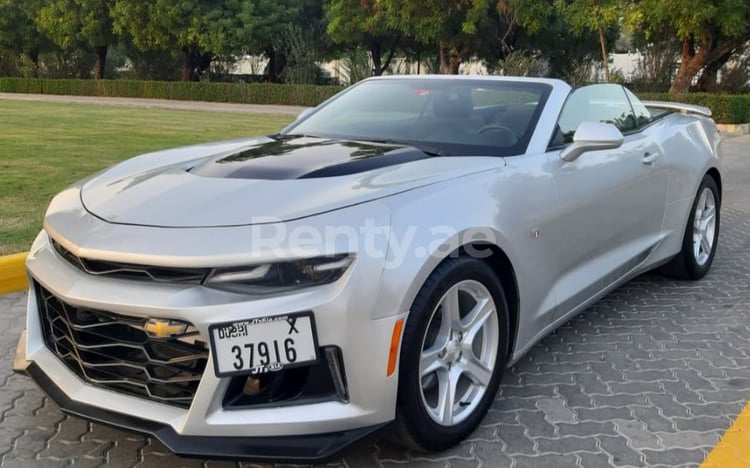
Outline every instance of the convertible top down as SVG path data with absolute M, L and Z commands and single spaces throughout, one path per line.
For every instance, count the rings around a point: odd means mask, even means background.
M 555 79 L 463 76 L 391 76 L 364 80 L 302 115 L 278 134 L 176 148 L 135 157 L 62 190 L 52 201 L 27 261 L 30 284 L 26 329 L 18 345 L 13 369 L 30 375 L 66 412 L 155 435 L 178 454 L 238 459 L 308 462 L 328 460 L 352 443 L 391 423 L 403 443 L 420 450 L 442 450 L 460 442 L 478 426 L 496 395 L 503 371 L 547 334 L 632 277 L 658 267 L 666 274 L 697 280 L 709 271 L 718 243 L 721 199 L 720 137 L 708 109 L 671 103 L 642 102 L 622 85 L 600 84 L 575 89 Z

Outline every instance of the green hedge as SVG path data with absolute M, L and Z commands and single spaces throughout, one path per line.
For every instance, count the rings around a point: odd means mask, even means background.
M 335 94 L 343 88 L 332 86 L 299 85 L 262 83 L 167 82 L 126 80 L 37 79 L 14 78 L 0 78 L 0 92 L 90 96 L 127 97 L 238 103 L 314 106 Z
M 722 94 L 692 93 L 675 96 L 665 93 L 639 93 L 639 98 L 645 100 L 651 100 L 674 101 L 684 103 L 704 106 L 710 108 L 712 112 L 714 120 L 718 123 L 725 124 L 741 124 L 750 122 L 750 94 L 736 95 Z
M 168 82 L 125 80 L 36 79 L 18 78 L 0 78 L 0 92 L 90 96 L 128 97 L 239 103 L 314 106 L 340 91 L 341 87 L 332 86 L 296 85 L 260 83 Z M 729 124 L 750 123 L 750 94 L 739 95 L 691 93 L 674 97 L 666 93 L 640 93 L 639 98 L 646 100 L 659 100 L 674 101 L 705 106 L 711 109 L 717 123 Z

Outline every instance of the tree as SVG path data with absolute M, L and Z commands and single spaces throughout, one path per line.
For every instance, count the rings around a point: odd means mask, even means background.
M 607 46 L 605 34 L 606 30 L 618 24 L 620 16 L 621 8 L 618 1 L 614 0 L 555 0 L 555 8 L 561 12 L 566 19 L 574 34 L 580 36 L 588 31 L 597 32 L 601 53 L 605 82 L 610 82 Z
M 638 52 L 640 56 L 631 79 L 632 90 L 639 92 L 668 92 L 673 79 L 675 67 L 678 62 L 680 44 L 672 32 L 665 31 L 660 35 L 651 34 L 647 41 L 643 32 L 638 32 L 630 34 L 631 47 Z
M 530 30 L 526 27 L 519 28 L 513 43 L 514 51 L 538 52 L 543 59 L 547 75 L 563 79 L 574 85 L 589 84 L 594 78 L 592 74 L 593 65 L 601 55 L 601 49 L 597 31 L 584 30 L 580 35 L 573 33 L 568 20 L 560 10 L 551 9 L 543 22 L 539 22 L 542 28 Z M 618 36 L 614 27 L 603 31 L 608 49 L 614 43 Z
M 0 0 L 0 49 L 8 51 L 17 57 L 22 56 L 31 63 L 30 75 L 38 76 L 40 52 L 53 47 L 47 38 L 40 34 L 32 19 L 33 13 L 37 7 L 36 2 L 32 0 Z
M 489 25 L 479 30 L 479 47 L 475 54 L 484 61 L 489 73 L 502 69 L 504 74 L 515 73 L 531 73 L 540 63 L 538 58 L 545 53 L 553 44 L 540 42 L 538 35 L 548 31 L 551 20 L 554 16 L 551 0 L 499 0 L 494 8 L 489 11 Z M 529 63 L 524 63 L 526 59 L 531 59 Z
M 79 47 L 93 50 L 96 55 L 96 63 L 94 69 L 95 80 L 103 78 L 107 54 L 110 45 L 116 41 L 110 16 L 110 12 L 115 0 L 48 0 L 36 11 L 34 19 L 37 27 L 62 49 L 69 49 L 73 47 Z
M 730 39 L 722 38 L 712 41 L 709 57 L 706 64 L 701 71 L 693 91 L 702 92 L 716 91 L 718 72 L 733 59 L 742 57 L 744 51 L 750 42 L 750 34 L 747 33 Z
M 426 2 L 422 0 L 379 0 L 377 4 L 387 19 L 389 27 L 413 38 L 421 43 L 438 46 L 441 73 L 450 74 L 457 74 L 461 63 L 471 55 L 478 47 L 479 30 L 487 26 L 490 11 L 493 6 L 489 0 L 431 0 Z
M 266 72 L 269 82 L 280 82 L 286 63 L 286 58 L 283 52 L 283 42 L 282 37 L 288 30 L 291 25 L 295 24 L 302 14 L 303 4 L 302 0 L 256 0 L 252 2 L 243 2 L 239 13 L 240 27 L 239 31 L 240 41 L 240 49 L 246 53 L 263 55 L 269 60 Z
M 555 11 L 551 0 L 498 0 L 496 7 L 500 35 L 500 41 L 503 47 L 509 51 L 513 49 L 513 44 L 521 35 L 535 36 L 545 31 L 554 17 Z
M 135 0 L 116 0 L 111 12 L 115 32 L 129 35 L 134 45 L 143 51 L 158 49 L 179 51 L 182 57 L 181 78 L 185 82 L 195 78 L 195 69 L 199 62 L 210 61 L 211 54 L 228 52 L 237 44 L 238 15 L 242 2 L 238 0 L 153 0 L 149 1 Z
M 750 38 L 750 3 L 745 0 L 640 0 L 631 4 L 627 10 L 628 27 L 634 30 L 642 29 L 648 34 L 657 34 L 665 30 L 671 31 L 680 41 L 680 65 L 670 88 L 670 94 L 676 94 L 688 92 L 693 79 L 703 70 L 709 75 L 714 73 L 739 50 Z
M 375 0 L 327 0 L 326 16 L 328 20 L 328 33 L 332 40 L 338 43 L 347 43 L 352 47 L 365 46 L 369 52 L 372 63 L 372 75 L 380 76 L 389 67 L 401 40 L 404 35 L 392 27 Z
M 285 42 L 284 38 L 289 35 L 310 34 L 315 33 L 314 44 L 308 43 L 311 57 L 327 48 L 327 38 L 324 27 L 321 31 L 319 27 L 324 22 L 323 5 L 321 0 L 255 0 L 251 2 L 243 0 L 238 17 L 240 25 L 238 29 L 239 43 L 238 50 L 244 53 L 263 55 L 268 59 L 266 74 L 269 81 L 278 83 L 283 80 L 291 45 Z M 300 58 L 299 49 L 295 55 Z
M 279 50 L 286 60 L 286 66 L 283 73 L 283 79 L 284 83 L 303 84 L 321 84 L 323 77 L 322 69 L 318 64 L 323 58 L 327 43 L 325 39 L 326 35 L 326 25 L 319 21 L 306 24 L 303 26 L 294 24 L 288 25 L 286 30 L 281 35 L 284 44 Z

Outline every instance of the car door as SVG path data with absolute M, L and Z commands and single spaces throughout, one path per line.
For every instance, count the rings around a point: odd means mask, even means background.
M 618 85 L 592 85 L 575 90 L 566 102 L 558 122 L 561 140 L 557 142 L 560 149 L 571 143 L 575 130 L 581 122 L 606 122 L 615 124 L 625 136 L 621 146 L 615 149 L 586 152 L 573 161 L 567 162 L 561 159 L 558 152 L 549 153 L 552 172 L 558 195 L 558 214 L 552 226 L 559 246 L 559 256 L 554 264 L 557 269 L 554 289 L 558 299 L 557 315 L 566 314 L 583 305 L 643 263 L 659 242 L 667 191 L 667 175 L 665 159 L 661 156 L 659 147 L 647 131 L 642 131 L 623 88 Z

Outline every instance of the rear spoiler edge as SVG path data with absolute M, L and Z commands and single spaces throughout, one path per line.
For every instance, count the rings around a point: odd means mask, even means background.
M 680 112 L 684 114 L 692 113 L 702 115 L 708 117 L 712 117 L 712 112 L 709 108 L 702 106 L 666 101 L 641 101 L 644 106 L 652 108 L 662 109 Z

